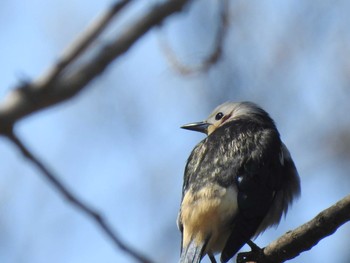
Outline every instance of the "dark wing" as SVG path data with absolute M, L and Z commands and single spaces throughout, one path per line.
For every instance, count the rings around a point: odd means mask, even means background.
M 182 199 L 187 189 L 188 191 L 189 182 L 191 181 L 192 183 L 196 181 L 198 171 L 202 169 L 203 167 L 202 163 L 203 161 L 206 157 L 208 150 L 207 138 L 206 138 L 199 143 L 198 143 L 191 153 L 187 161 L 184 174 L 183 182 L 182 195 Z
M 268 212 L 263 221 L 260 225 L 258 231 L 257 229 L 257 234 L 262 232 L 270 226 L 278 224 L 283 215 L 287 213 L 289 207 L 293 202 L 296 198 L 300 196 L 301 189 L 300 188 L 300 179 L 297 170 L 289 152 L 286 146 L 282 143 L 282 149 L 280 157 L 282 165 L 281 176 L 282 180 L 278 189 L 275 194 L 275 197 Z
M 221 262 L 226 262 L 235 255 L 238 251 L 256 232 L 267 213 L 275 196 L 276 190 L 279 189 L 281 183 L 280 179 L 281 163 L 279 156 L 281 149 L 281 142 L 277 130 L 271 129 L 263 129 L 265 130 L 255 131 L 252 135 L 247 135 L 248 139 L 236 141 L 238 147 L 241 151 L 236 154 L 235 158 L 240 160 L 238 169 L 236 169 L 235 184 L 237 185 L 238 193 L 237 199 L 239 211 L 238 215 L 234 218 L 232 231 L 222 252 L 221 257 Z

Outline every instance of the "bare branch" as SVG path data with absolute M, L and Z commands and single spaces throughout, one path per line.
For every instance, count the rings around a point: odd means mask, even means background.
M 228 0 L 220 0 L 220 20 L 212 51 L 196 66 L 189 66 L 180 61 L 175 53 L 169 44 L 164 37 L 165 36 L 160 35 L 159 38 L 160 45 L 163 50 L 165 55 L 172 66 L 181 74 L 185 75 L 189 75 L 201 72 L 206 72 L 218 62 L 222 56 L 224 42 L 228 27 L 229 21 L 229 4 Z
M 101 33 L 105 30 L 108 25 L 119 12 L 128 4 L 133 0 L 123 0 L 116 3 L 103 14 L 92 23 L 85 31 L 82 35 L 75 40 L 75 43 L 72 43 L 62 55 L 57 63 L 52 68 L 48 70 L 48 73 L 43 76 L 41 81 L 44 85 L 48 86 L 62 73 L 64 69 L 68 66 L 76 59 L 91 45 L 93 41 L 97 39 Z
M 303 252 L 309 250 L 324 238 L 332 234 L 342 225 L 350 220 L 350 194 L 332 206 L 318 214 L 315 218 L 292 231 L 288 232 L 265 248 L 264 253 L 270 262 L 283 262 L 289 259 L 291 259 Z
M 139 262 L 144 263 L 151 263 L 151 261 L 140 254 L 133 249 L 126 245 L 120 239 L 103 217 L 100 213 L 93 209 L 88 205 L 81 200 L 71 191 L 57 178 L 52 171 L 51 171 L 32 153 L 29 150 L 23 143 L 14 133 L 11 129 L 6 135 L 20 150 L 23 155 L 30 161 L 41 171 L 43 175 L 56 190 L 68 201 L 80 211 L 85 214 L 100 227 L 102 231 L 106 234 L 115 245 Z
M 33 83 L 25 83 L 11 92 L 5 100 L 0 105 L 0 124 L 10 126 L 19 119 L 39 110 L 63 101 L 72 97 L 82 90 L 92 80 L 104 71 L 112 61 L 124 53 L 138 40 L 148 31 L 162 22 L 170 15 L 181 10 L 185 4 L 192 0 L 170 0 L 154 5 L 150 10 L 140 17 L 129 26 L 118 36 L 103 47 L 85 63 L 74 68 L 70 67 L 70 71 L 66 70 L 56 77 L 54 81 L 48 81 L 40 78 Z
M 263 254 L 255 253 L 258 255 L 254 255 L 254 250 L 250 258 L 251 251 L 242 253 L 246 258 L 246 260 L 242 262 L 252 261 L 251 258 L 258 258 L 258 260 L 253 260 L 260 263 L 266 262 L 271 263 L 278 263 L 283 262 L 296 257 L 303 252 L 309 250 L 324 238 L 332 234 L 342 225 L 350 220 L 350 195 L 337 202 L 337 203 L 318 214 L 315 218 L 292 231 L 288 232 L 270 244 L 263 250 Z

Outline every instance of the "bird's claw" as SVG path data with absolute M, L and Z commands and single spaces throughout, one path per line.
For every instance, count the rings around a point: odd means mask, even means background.
M 263 253 L 263 249 L 261 248 L 252 241 L 250 239 L 247 243 L 250 247 L 252 251 L 256 252 Z
M 250 240 L 246 243 L 250 246 L 251 250 L 250 252 L 244 252 L 237 254 L 237 263 L 246 263 L 251 262 L 262 263 L 266 262 L 263 251 L 263 249 L 258 246 L 253 242 Z

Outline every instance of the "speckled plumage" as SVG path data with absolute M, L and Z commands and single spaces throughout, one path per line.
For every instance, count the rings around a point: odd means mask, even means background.
M 178 218 L 178 226 L 182 233 L 182 250 L 180 263 L 199 262 L 205 254 L 211 255 L 221 252 L 221 262 L 226 262 L 251 238 L 272 225 L 277 224 L 292 202 L 294 197 L 299 195 L 300 191 L 299 177 L 293 162 L 287 149 L 281 141 L 279 134 L 273 121 L 266 112 L 254 104 L 247 102 L 241 103 L 226 103 L 216 108 L 205 123 L 208 136 L 195 147 L 190 156 L 186 165 L 182 195 L 182 202 Z M 199 124 L 191 124 L 183 128 L 194 129 Z M 221 118 L 217 113 L 223 113 Z

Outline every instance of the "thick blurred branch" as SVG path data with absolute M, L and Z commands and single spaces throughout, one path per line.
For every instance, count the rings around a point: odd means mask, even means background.
M 71 98 L 79 92 L 88 84 L 105 70 L 110 64 L 114 60 L 124 53 L 138 40 L 148 31 L 161 23 L 172 14 L 180 11 L 186 3 L 192 0 L 169 0 L 155 5 L 124 29 L 119 35 L 99 49 L 99 51 L 84 63 L 74 67 L 70 63 L 76 60 L 77 55 L 71 56 L 70 59 L 63 59 L 64 70 L 62 70 L 62 60 L 54 67 L 53 73 L 45 75 L 32 83 L 25 83 L 10 92 L 5 100 L 0 105 L 0 126 L 11 126 L 18 120 L 34 112 Z M 87 37 L 82 37 L 83 41 L 86 41 Z M 79 43 L 75 46 L 84 46 Z M 87 42 L 90 44 L 94 38 Z M 99 28 L 98 32 L 103 30 L 97 26 Z M 89 30 L 87 34 L 91 34 Z M 79 50 L 78 54 L 82 54 Z
M 95 22 L 91 23 L 89 27 L 85 29 L 85 32 L 72 43 L 63 53 L 56 64 L 52 68 L 48 70 L 48 73 L 43 76 L 42 79 L 46 86 L 50 85 L 63 71 L 68 66 L 74 62 L 93 42 L 93 41 L 97 39 L 112 21 L 115 16 L 128 4 L 133 0 L 124 0 L 114 3 L 109 9 L 98 18 Z
M 318 214 L 315 218 L 292 231 L 288 232 L 264 248 L 263 254 L 257 255 L 250 255 L 251 252 L 242 253 L 246 258 L 242 262 L 255 261 L 261 263 L 280 263 L 296 257 L 301 253 L 305 251 L 310 250 L 313 246 L 317 245 L 320 240 L 332 234 L 341 226 L 350 220 L 350 195 L 337 202 L 337 203 Z

